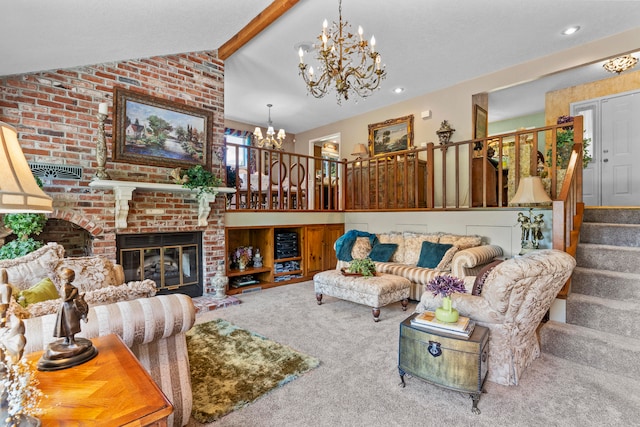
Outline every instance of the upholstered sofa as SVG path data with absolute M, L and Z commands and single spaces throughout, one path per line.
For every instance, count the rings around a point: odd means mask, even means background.
M 377 272 L 397 275 L 410 279 L 411 284 L 409 299 L 419 300 L 425 289 L 426 284 L 435 276 L 449 274 L 462 278 L 475 275 L 486 265 L 503 254 L 502 247 L 485 244 L 480 236 L 459 235 L 439 232 L 431 233 L 397 232 L 374 234 L 354 230 L 350 230 L 338 239 L 334 245 L 338 260 L 336 269 L 348 268 L 351 260 L 371 257 L 375 262 Z M 421 267 L 425 258 L 430 258 L 432 267 Z M 436 258 L 424 256 L 426 251 L 435 254 Z M 381 258 L 377 256 L 379 252 L 385 252 Z
M 114 333 L 122 338 L 167 397 L 173 403 L 174 411 L 168 421 L 168 425 L 181 426 L 188 424 L 192 408 L 192 396 L 190 370 L 185 334 L 195 322 L 195 310 L 191 297 L 181 294 L 171 294 L 89 307 L 88 323 L 81 322 L 82 331 L 77 336 L 89 339 Z M 56 321 L 56 313 L 24 319 L 26 343 L 25 353 L 44 350 L 49 342 L 58 339 L 53 337 L 53 333 Z
M 536 330 L 560 290 L 572 273 L 576 263 L 573 257 L 562 251 L 549 249 L 536 251 L 500 262 L 491 263 L 475 279 L 469 293 L 455 293 L 451 296 L 453 308 L 457 309 L 461 315 L 475 320 L 477 325 L 490 328 L 488 372 L 487 380 L 505 385 L 516 385 L 526 368 L 541 354 Z M 427 291 L 422 296 L 416 310 L 417 312 L 432 311 L 441 306 L 441 298 Z
M 49 243 L 41 248 L 20 258 L 5 260 L 0 260 L 0 268 L 6 269 L 8 276 L 8 281 L 14 288 L 14 295 L 19 295 L 21 291 L 25 295 L 30 295 L 48 285 L 42 281 L 50 278 L 49 287 L 55 292 L 60 290 L 59 271 L 64 268 L 71 268 L 75 273 L 75 279 L 73 283 L 78 289 L 80 293 L 84 293 L 86 302 L 91 306 L 107 304 L 115 302 L 153 296 L 156 292 L 156 283 L 151 280 L 133 281 L 125 283 L 122 266 L 113 263 L 104 257 L 99 256 L 77 257 L 65 257 L 64 247 L 56 243 Z M 19 317 L 23 318 L 55 313 L 59 308 L 61 301 L 60 297 L 31 303 L 23 307 L 13 304 L 11 310 Z M 42 298 L 34 297 L 36 301 Z M 51 283 L 56 287 L 54 291 Z

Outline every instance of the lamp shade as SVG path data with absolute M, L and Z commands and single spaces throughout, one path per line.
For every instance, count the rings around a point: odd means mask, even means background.
M 355 146 L 354 150 L 351 154 L 354 156 L 363 157 L 368 155 L 368 151 L 366 146 L 364 144 L 360 143 Z
M 17 132 L 15 128 L 0 121 L 0 213 L 43 213 L 52 211 L 52 198 L 46 195 L 38 185 L 24 156 L 17 138 Z
M 521 177 L 516 193 L 509 203 L 514 204 L 522 204 L 526 205 L 535 204 L 548 203 L 552 201 L 545 191 L 541 178 L 537 176 Z

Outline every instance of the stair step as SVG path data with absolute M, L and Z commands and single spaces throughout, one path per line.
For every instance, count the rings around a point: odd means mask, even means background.
M 640 302 L 640 274 L 626 273 L 593 269 L 581 267 L 576 267 L 573 274 L 571 284 L 571 293 L 589 295 L 595 297 L 606 298 L 623 301 L 633 301 Z
M 571 324 L 552 321 L 548 321 L 540 329 L 541 348 L 543 352 L 604 371 L 640 380 L 640 363 L 636 362 L 640 359 L 640 340 L 624 337 L 614 334 L 595 330 Z
M 580 243 L 591 243 L 609 245 L 632 247 L 640 247 L 640 225 L 634 224 L 598 223 L 583 223 L 580 232 Z
M 638 261 L 640 258 L 640 248 L 605 245 L 586 243 L 580 243 L 577 247 L 576 256 L 577 266 L 582 267 L 596 269 L 640 274 L 640 264 Z
M 631 224 L 640 224 L 640 208 L 630 207 L 612 207 L 608 208 L 585 208 L 583 216 L 583 222 L 591 222 L 589 223 L 598 222 L 608 223 Z
M 632 301 L 619 301 L 580 294 L 571 293 L 567 299 L 566 304 L 566 319 L 567 323 L 585 327 L 599 331 L 613 333 L 619 335 L 636 339 L 640 339 L 640 303 Z

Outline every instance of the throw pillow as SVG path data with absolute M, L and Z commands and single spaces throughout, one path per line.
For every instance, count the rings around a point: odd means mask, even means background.
M 446 251 L 441 260 L 435 268 L 436 270 L 443 271 L 451 271 L 451 264 L 455 254 L 458 252 L 459 248 L 455 245 Z
M 476 277 L 472 291 L 472 295 L 480 295 L 482 291 L 485 281 L 490 272 L 499 264 L 503 261 L 501 260 L 496 260 L 483 267 Z
M 420 255 L 416 267 L 432 268 L 436 268 L 440 262 L 443 258 L 447 251 L 454 246 L 450 244 L 444 244 L 434 243 L 427 241 L 423 241 Z
M 367 257 L 372 249 L 369 237 L 357 237 L 352 249 L 351 253 L 352 259 L 363 259 Z
M 18 301 L 23 307 L 27 307 L 30 304 L 60 298 L 58 291 L 51 279 L 45 278 L 35 285 L 28 289 L 21 291 L 18 295 Z
M 445 234 L 440 236 L 439 243 L 448 244 L 453 244 L 461 250 L 479 246 L 482 244 L 482 240 L 481 236 L 469 235 L 463 235 Z
M 383 262 L 388 262 L 391 258 L 396 250 L 397 250 L 398 246 L 397 244 L 389 243 L 379 243 L 374 246 L 369 254 L 369 258 L 374 261 Z

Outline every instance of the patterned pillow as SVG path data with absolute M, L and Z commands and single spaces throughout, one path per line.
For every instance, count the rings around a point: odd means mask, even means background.
M 371 251 L 372 247 L 371 248 L 370 237 L 357 237 L 355 242 L 352 248 L 351 255 L 353 259 L 363 259 L 367 257 Z
M 455 245 L 461 250 L 479 246 L 482 244 L 482 237 L 473 235 L 460 235 L 448 234 L 444 234 L 440 236 L 438 243 L 451 244 Z
M 439 271 L 451 271 L 451 265 L 453 258 L 460 248 L 454 245 L 444 254 L 441 260 L 435 269 Z
M 496 260 L 484 266 L 478 274 L 475 279 L 471 295 L 480 295 L 482 291 L 485 281 L 490 272 L 499 264 L 504 260 Z

